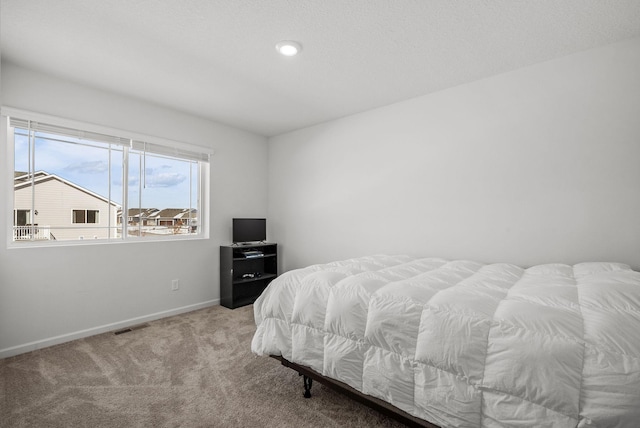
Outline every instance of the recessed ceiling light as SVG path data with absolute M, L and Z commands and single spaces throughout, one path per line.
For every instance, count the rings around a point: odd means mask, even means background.
M 287 56 L 293 56 L 300 52 L 302 48 L 300 44 L 294 41 L 282 41 L 276 44 L 276 50 L 281 54 Z

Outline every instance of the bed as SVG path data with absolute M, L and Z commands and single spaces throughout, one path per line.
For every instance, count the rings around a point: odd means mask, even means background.
M 415 420 L 444 427 L 552 426 L 557 427 L 638 427 L 640 423 L 640 273 L 621 263 L 544 264 L 525 269 L 511 264 L 485 264 L 472 261 L 377 255 L 318 265 L 286 272 L 273 281 L 253 305 L 257 329 L 252 341 L 252 351 L 259 355 L 274 356 L 307 376 L 334 381 L 372 401 L 384 403 Z

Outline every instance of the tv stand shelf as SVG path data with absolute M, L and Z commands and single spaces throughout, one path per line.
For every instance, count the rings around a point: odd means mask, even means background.
M 221 305 L 232 309 L 253 303 L 272 280 L 277 277 L 277 244 L 273 243 L 258 243 L 260 244 L 220 246 L 220 299 Z
M 264 280 L 267 279 L 272 279 L 276 277 L 276 275 L 274 274 L 263 274 L 263 275 L 259 277 L 249 278 L 242 278 L 234 281 L 234 284 L 241 284 Z
M 251 257 L 248 258 L 244 256 L 240 257 L 235 257 L 234 256 L 233 261 L 244 260 L 250 259 L 261 258 L 275 257 L 277 255 L 274 253 L 270 253 L 272 254 L 263 254 L 263 255 L 259 257 L 255 257 L 251 258 Z M 236 248 L 238 247 L 233 247 Z

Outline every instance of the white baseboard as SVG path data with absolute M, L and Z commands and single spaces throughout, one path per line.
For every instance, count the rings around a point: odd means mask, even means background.
M 172 309 L 147 315 L 100 326 L 40 340 L 3 349 L 0 349 L 0 359 L 9 357 L 63 343 L 111 331 L 117 330 L 139 324 L 200 309 L 221 304 L 219 299 L 212 300 L 195 304 Z

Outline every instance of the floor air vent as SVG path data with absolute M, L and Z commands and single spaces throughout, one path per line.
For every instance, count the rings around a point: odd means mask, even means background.
M 132 331 L 137 330 L 148 327 L 148 324 L 144 323 L 146 324 L 142 324 L 129 327 L 119 330 L 115 331 L 114 334 L 114 335 L 118 335 L 131 332 Z

